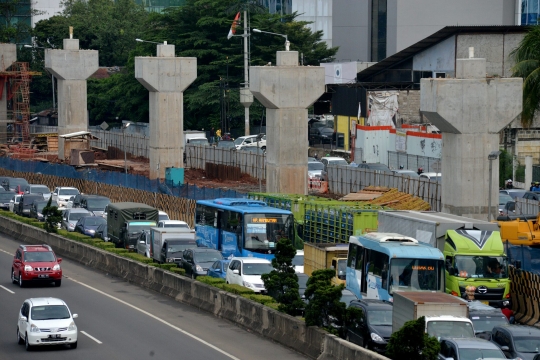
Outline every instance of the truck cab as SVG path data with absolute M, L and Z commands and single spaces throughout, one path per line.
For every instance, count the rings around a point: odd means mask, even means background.
M 156 226 L 156 222 L 154 221 L 129 220 L 124 223 L 120 232 L 120 236 L 123 241 L 124 247 L 135 251 L 137 246 L 137 241 L 139 237 L 144 230 L 149 231 L 151 228 Z
M 465 298 L 466 287 L 474 291 L 474 297 L 468 300 L 478 300 L 485 304 L 500 308 L 506 302 L 510 300 L 510 280 L 508 274 L 507 256 L 506 256 L 499 231 L 461 230 L 447 230 L 443 254 L 445 258 L 446 274 L 446 293 Z

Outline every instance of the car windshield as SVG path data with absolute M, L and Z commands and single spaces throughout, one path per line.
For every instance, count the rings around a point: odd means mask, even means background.
M 30 189 L 30 193 L 35 194 L 50 194 L 50 189 L 45 186 L 31 186 Z
M 65 305 L 47 305 L 43 306 L 35 306 L 31 308 L 31 320 L 42 320 L 63 319 L 70 319 L 70 313 L 68 309 Z
M 428 259 L 391 259 L 389 279 L 389 289 L 392 294 L 395 291 L 444 291 L 444 285 L 445 271 L 442 260 Z M 382 273 L 386 271 L 383 268 Z
M 44 201 L 36 204 L 36 208 L 37 212 L 41 213 L 46 206 L 48 202 Z M 58 207 L 58 206 L 57 202 L 53 201 L 51 201 L 51 207 L 55 206 Z
M 508 278 L 507 263 L 507 258 L 502 256 L 468 256 L 460 255 L 455 257 L 455 269 L 454 273 L 458 276 L 464 278 Z
M 520 352 L 529 353 L 536 353 L 540 352 L 540 339 L 536 337 L 515 337 L 514 340 L 516 351 Z
M 10 191 L 11 192 L 5 191 L 4 192 L 0 192 L 0 200 L 3 201 L 8 201 L 12 199 L 14 193 Z
M 502 351 L 497 349 L 483 349 L 463 348 L 459 348 L 459 360 L 473 360 L 489 358 L 498 359 L 504 359 L 506 358 Z
M 136 233 L 140 232 L 144 230 L 148 230 L 152 227 L 155 227 L 157 223 L 153 222 L 138 222 L 136 223 L 130 223 L 129 226 L 129 232 L 132 233 Z
M 322 170 L 324 169 L 324 165 L 322 163 L 318 162 L 309 162 L 308 165 L 308 170 L 311 171 Z
M 194 259 L 198 262 L 215 262 L 215 261 L 223 259 L 223 257 L 219 251 L 206 251 L 204 252 L 194 252 Z
M 180 223 L 165 223 L 163 227 L 166 228 L 189 228 L 189 225 Z
M 28 185 L 28 183 L 25 179 L 19 178 L 14 178 L 9 180 L 9 186 L 10 188 L 14 188 L 19 185 Z
M 24 258 L 25 262 L 54 262 L 57 260 L 56 259 L 53 253 L 49 251 L 50 252 L 44 251 L 38 251 L 34 252 L 25 252 L 25 254 Z
M 526 192 L 525 190 L 521 191 L 513 191 L 508 194 L 513 198 L 511 199 L 519 198 L 523 198 L 523 197 Z
M 270 273 L 273 269 L 272 265 L 269 263 L 244 263 L 243 268 L 243 274 L 246 275 L 260 275 Z
M 68 195 L 72 195 L 72 196 L 80 194 L 78 193 L 80 192 L 76 189 L 60 189 L 58 193 L 58 195 L 66 196 Z
M 476 333 L 483 332 L 487 332 L 485 331 L 491 332 L 494 327 L 501 325 L 508 324 L 507 318 L 503 314 L 495 316 L 478 316 L 472 315 L 471 318 Z
M 297 254 L 292 260 L 292 265 L 295 266 L 303 266 L 304 264 L 304 255 L 299 255 Z
M 108 204 L 110 203 L 110 199 L 88 199 L 86 208 L 89 210 L 96 211 L 103 211 Z
M 343 159 L 338 159 L 340 160 L 329 160 L 328 163 L 330 165 L 348 165 L 347 161 Z
M 513 201 L 513 199 L 510 195 L 503 193 L 499 193 L 499 205 L 505 205 L 507 202 L 512 201 Z
M 91 216 L 92 215 L 86 212 L 78 212 L 72 213 L 70 212 L 68 219 L 70 221 L 78 220 L 82 218 L 83 217 Z
M 392 326 L 392 310 L 368 310 L 367 312 L 367 316 L 370 324 L 374 326 Z
M 246 138 L 241 138 L 243 137 L 239 138 L 238 138 L 234 140 L 234 144 L 237 145 L 242 145 L 242 144 Z
M 455 337 L 459 338 L 463 337 L 468 338 L 473 338 L 475 337 L 471 323 L 467 322 L 459 321 L 446 321 L 443 320 L 439 321 L 427 321 L 427 331 L 428 335 L 436 337 Z
M 197 247 L 197 244 L 195 240 L 180 240 L 173 241 L 169 240 L 167 241 L 168 245 L 167 251 L 172 253 L 175 252 L 182 252 L 187 249 L 191 249 Z
M 101 217 L 97 217 L 91 216 L 93 217 L 88 217 L 88 218 L 84 220 L 84 226 L 98 226 L 103 223 L 106 223 L 107 221 L 107 220 Z

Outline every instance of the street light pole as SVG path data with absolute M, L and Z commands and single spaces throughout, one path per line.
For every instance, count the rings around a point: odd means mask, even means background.
M 289 51 L 290 47 L 290 42 L 288 41 L 288 37 L 286 34 L 282 34 L 265 31 L 263 31 L 259 29 L 253 29 L 253 32 L 258 33 L 262 33 L 274 35 L 284 37 L 285 39 L 285 50 L 288 51 Z
M 124 184 L 127 188 L 127 145 L 125 139 L 125 130 L 129 127 L 130 123 L 126 123 L 122 125 L 123 140 L 124 154 L 124 162 L 125 180 L 125 184 Z
M 492 164 L 493 160 L 496 160 L 501 152 L 499 151 L 493 151 L 488 155 L 489 165 L 489 179 L 488 200 L 488 221 L 491 221 L 492 207 Z

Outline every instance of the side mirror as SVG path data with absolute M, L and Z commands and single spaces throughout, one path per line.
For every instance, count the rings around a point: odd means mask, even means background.
M 73 314 L 72 317 L 73 319 L 78 318 L 78 314 Z
M 60 263 L 62 262 L 62 258 L 57 258 L 57 262 Z
M 21 262 L 21 260 L 19 259 L 15 259 L 14 262 L 16 264 L 20 264 Z
M 504 352 L 508 352 L 509 351 L 509 347 L 507 346 L 501 346 L 501 350 Z
M 27 321 L 27 317 L 23 316 L 21 316 L 20 319 L 22 321 Z
M 237 274 L 239 274 L 239 270 L 235 269 L 234 271 L 233 269 L 233 274 L 239 275 Z

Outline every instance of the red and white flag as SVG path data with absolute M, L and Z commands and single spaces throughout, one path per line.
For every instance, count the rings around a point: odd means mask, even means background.
M 228 34 L 227 39 L 229 39 L 235 35 L 236 31 L 236 27 L 240 18 L 241 13 L 239 11 L 236 15 L 234 20 L 231 26 L 230 30 Z

